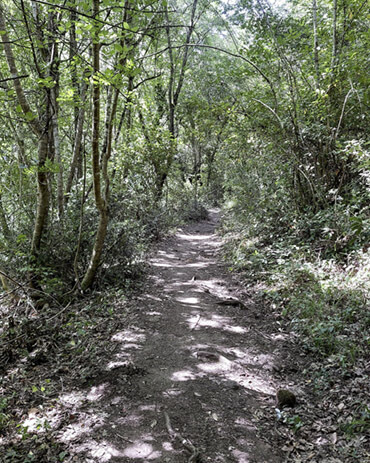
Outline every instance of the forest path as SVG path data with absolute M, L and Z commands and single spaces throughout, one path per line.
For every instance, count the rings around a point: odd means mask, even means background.
M 257 325 L 261 321 L 257 309 L 230 275 L 218 256 L 221 242 L 215 231 L 219 218 L 218 211 L 211 211 L 209 219 L 200 223 L 188 225 L 160 244 L 157 251 L 150 261 L 151 271 L 142 295 L 138 297 L 128 317 L 129 325 L 113 336 L 114 352 L 106 366 L 101 364 L 102 372 L 85 393 L 88 403 L 84 413 L 85 435 L 74 444 L 75 461 L 135 463 L 144 462 L 172 463 L 201 462 L 273 463 L 283 461 L 281 453 L 258 436 L 255 417 L 262 413 L 261 408 L 273 408 L 276 386 L 272 374 L 275 348 L 274 337 L 260 332 Z M 219 303 L 231 297 L 237 297 L 244 301 L 244 306 L 232 306 Z

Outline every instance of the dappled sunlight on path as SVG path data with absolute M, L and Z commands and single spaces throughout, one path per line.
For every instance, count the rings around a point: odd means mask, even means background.
M 258 436 L 253 417 L 262 404 L 273 403 L 273 395 L 276 387 L 270 373 L 274 358 L 270 350 L 248 324 L 240 307 L 218 305 L 219 301 L 225 300 L 231 296 L 229 276 L 216 256 L 221 242 L 214 233 L 217 214 L 212 213 L 210 220 L 186 227 L 164 242 L 151 260 L 152 274 L 143 292 L 131 309 L 130 323 L 111 337 L 112 352 L 106 363 L 99 366 L 99 375 L 89 379 L 82 390 L 66 391 L 59 399 L 72 418 L 60 427 L 60 440 L 68 444 L 76 461 L 96 463 L 103 462 L 133 463 L 137 462 L 178 463 L 188 462 L 198 451 L 203 462 L 272 463 L 282 461 L 280 454 Z

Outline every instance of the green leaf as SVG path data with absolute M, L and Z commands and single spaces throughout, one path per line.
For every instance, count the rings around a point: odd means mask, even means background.
M 27 121 L 29 122 L 35 119 L 37 117 L 30 111 L 28 112 L 27 112 L 25 116 Z
M 115 44 L 114 46 L 114 50 L 119 53 L 123 52 L 124 51 L 123 47 L 119 44 Z

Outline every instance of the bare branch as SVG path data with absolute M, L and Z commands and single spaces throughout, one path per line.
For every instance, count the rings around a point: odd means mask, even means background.
M 282 129 L 283 127 L 283 123 L 281 119 L 273 108 L 272 109 L 269 105 L 258 99 L 253 98 L 253 100 L 259 103 L 268 109 L 276 118 L 279 122 Z
M 0 82 L 1 83 L 14 80 L 17 79 L 27 78 L 30 76 L 28 75 L 20 75 L 22 76 L 17 76 L 4 79 L 1 79 Z
M 341 114 L 337 127 L 335 131 L 335 135 L 334 138 L 336 138 L 338 136 L 339 132 L 343 119 L 346 105 L 349 98 L 352 93 L 353 93 L 354 89 L 352 88 L 351 88 L 346 95 L 346 96 L 343 103 Z
M 135 90 L 140 86 L 146 82 L 153 80 L 163 75 L 162 74 L 162 73 L 151 76 L 144 79 L 137 84 L 133 87 L 133 90 Z

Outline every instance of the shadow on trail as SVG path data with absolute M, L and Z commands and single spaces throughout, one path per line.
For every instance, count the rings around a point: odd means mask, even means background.
M 273 406 L 273 397 L 276 386 L 270 372 L 275 361 L 272 344 L 267 337 L 254 330 L 248 309 L 217 304 L 233 295 L 232 281 L 217 257 L 220 241 L 214 232 L 218 216 L 214 211 L 209 221 L 189 226 L 161 244 L 160 248 L 151 261 L 151 277 L 137 307 L 133 309 L 133 323 L 111 337 L 112 354 L 108 362 L 99 366 L 99 374 L 88 380 L 84 388 L 60 394 L 60 407 L 64 415 L 60 425 L 59 440 L 68 446 L 71 456 L 69 461 L 98 463 L 105 462 L 138 463 L 151 462 L 172 463 L 195 462 L 230 463 L 271 463 L 283 461 L 281 454 L 258 436 L 255 421 L 263 406 Z

